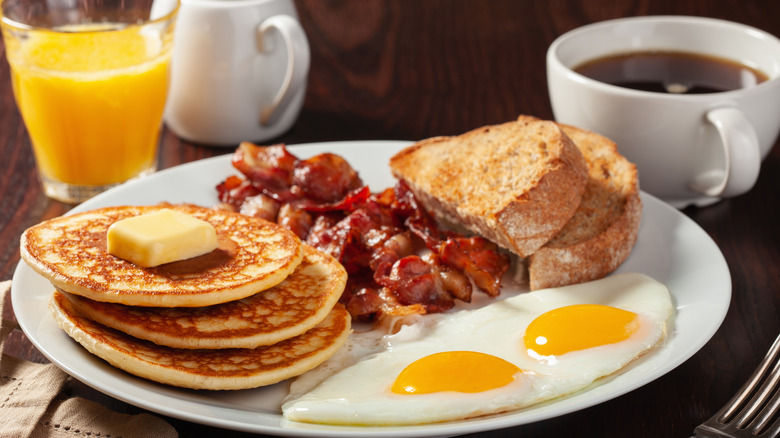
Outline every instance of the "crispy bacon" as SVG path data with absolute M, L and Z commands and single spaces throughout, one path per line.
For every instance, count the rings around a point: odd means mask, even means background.
M 472 282 L 467 274 L 446 264 L 436 254 L 429 254 L 426 258 L 435 270 L 439 281 L 439 287 L 445 290 L 455 298 L 465 302 L 470 302 L 472 294 Z
M 255 185 L 277 191 L 283 191 L 290 188 L 292 184 L 293 172 L 298 159 L 288 151 L 284 145 L 280 144 L 269 146 L 258 146 L 248 142 L 242 142 L 232 157 L 232 165 L 243 174 Z
M 309 244 L 325 251 L 337 258 L 351 274 L 370 268 L 373 260 L 375 266 L 382 251 L 390 251 L 383 246 L 388 239 L 402 231 L 394 225 L 393 219 L 380 209 L 374 208 L 376 204 L 368 203 L 354 211 L 330 227 L 319 227 L 312 231 L 306 239 Z
M 408 232 L 404 231 L 399 233 L 394 234 L 389 237 L 384 239 L 382 243 L 374 246 L 372 256 L 369 262 L 369 266 L 374 272 L 383 271 L 393 264 L 397 260 L 414 253 L 414 245 Z
M 280 208 L 280 204 L 272 198 L 263 194 L 256 194 L 258 195 L 249 196 L 245 198 L 243 203 L 241 203 L 238 211 L 242 214 L 262 218 L 269 221 L 276 221 Z
M 278 211 L 278 216 L 276 222 L 281 225 L 294 232 L 299 238 L 304 239 L 309 235 L 310 230 L 314 224 L 314 220 L 308 212 L 299 208 L 292 204 L 283 204 Z
M 347 285 L 340 299 L 355 319 L 366 322 L 385 314 L 436 313 L 453 308 L 455 300 L 471 301 L 473 284 L 479 290 L 493 297 L 499 293 L 501 278 L 509 266 L 509 260 L 495 245 L 481 237 L 467 237 L 440 229 L 434 218 L 423 208 L 404 181 L 399 181 L 394 187 L 372 194 L 346 160 L 334 154 L 321 154 L 305 160 L 298 159 L 282 144 L 264 147 L 242 142 L 231 161 L 241 175 L 231 176 L 216 186 L 223 207 L 276 221 L 295 232 L 306 243 L 332 255 L 340 261 L 349 274 Z
M 217 186 L 218 196 L 219 200 L 223 203 L 232 206 L 237 212 L 247 199 L 247 198 L 258 195 L 262 192 L 247 180 L 238 176 L 233 175 L 228 177 L 228 178 Z
M 422 304 L 428 313 L 442 312 L 454 307 L 454 297 L 439 285 L 434 267 L 417 255 L 410 255 L 400 259 L 393 264 L 388 275 L 382 275 L 375 278 L 379 284 L 389 289 L 397 299 L 399 303 L 403 305 Z
M 351 292 L 342 295 L 341 302 L 345 304 L 350 314 L 359 321 L 367 322 L 376 319 L 385 304 L 385 300 L 381 297 L 377 287 L 358 286 L 349 282 L 346 290 Z
M 346 193 L 339 200 L 328 203 L 316 202 L 310 199 L 305 198 L 294 202 L 299 208 L 314 212 L 343 211 L 349 212 L 353 210 L 363 203 L 367 201 L 370 195 L 370 191 L 368 186 L 362 186 Z
M 404 218 L 404 223 L 407 228 L 421 239 L 430 250 L 434 251 L 438 251 L 438 247 L 441 242 L 448 235 L 440 230 L 435 220 L 419 203 L 404 181 L 400 181 L 393 189 L 393 194 L 394 198 L 391 203 L 394 212 Z
M 509 267 L 509 260 L 507 256 L 498 252 L 497 245 L 481 237 L 476 236 L 471 238 L 459 237 L 451 237 L 440 246 L 440 255 L 444 263 L 467 274 L 472 279 L 479 289 L 491 296 L 498 296 L 501 278 Z
M 331 203 L 341 200 L 351 191 L 361 188 L 363 184 L 358 175 L 345 159 L 337 155 L 329 153 L 324 153 L 305 160 L 295 163 L 292 179 L 292 185 L 298 189 L 304 198 L 324 203 Z

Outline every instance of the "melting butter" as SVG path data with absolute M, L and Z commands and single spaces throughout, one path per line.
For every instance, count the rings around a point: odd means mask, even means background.
M 157 211 L 136 216 L 117 221 L 109 227 L 107 237 L 109 253 L 143 267 L 153 267 L 172 262 L 196 257 L 212 251 L 218 247 L 215 228 L 209 223 L 173 209 L 162 209 Z

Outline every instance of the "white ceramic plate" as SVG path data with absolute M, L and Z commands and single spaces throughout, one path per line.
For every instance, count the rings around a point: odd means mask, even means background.
M 456 435 L 509 427 L 555 417 L 591 406 L 622 395 L 667 373 L 696 353 L 714 334 L 725 316 L 730 302 L 731 282 L 729 270 L 719 249 L 703 230 L 677 210 L 649 195 L 643 194 L 644 210 L 638 241 L 629 259 L 619 268 L 619 272 L 642 272 L 666 284 L 672 293 L 678 314 L 675 324 L 665 344 L 631 364 L 624 370 L 577 394 L 523 410 L 476 419 L 440 424 L 377 428 L 310 425 L 288 422 L 280 414 L 280 402 L 287 389 L 287 382 L 252 390 L 230 391 L 193 391 L 157 384 L 122 372 L 90 354 L 60 330 L 50 315 L 47 306 L 52 287 L 23 263 L 17 267 L 13 280 L 13 306 L 22 329 L 41 352 L 70 375 L 98 390 L 124 401 L 165 415 L 223 428 L 274 435 L 324 437 L 414 437 Z M 217 203 L 215 185 L 236 171 L 231 167 L 229 154 L 179 166 L 113 189 L 75 208 L 73 212 L 120 204 L 149 204 L 165 201 L 194 203 L 210 207 Z M 349 161 L 374 192 L 395 184 L 388 167 L 388 160 L 398 150 L 409 143 L 392 141 L 362 141 L 325 143 L 290 146 L 290 150 L 301 158 L 324 152 L 338 153 Z

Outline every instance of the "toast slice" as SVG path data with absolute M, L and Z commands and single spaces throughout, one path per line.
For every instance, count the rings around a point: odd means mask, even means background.
M 640 223 L 642 207 L 636 166 L 624 158 L 618 151 L 615 143 L 601 135 L 571 126 L 560 125 L 562 130 L 570 137 L 585 157 L 589 173 L 588 182 L 580 204 L 574 215 L 558 234 L 528 258 L 527 263 L 531 290 L 560 286 L 588 281 L 604 277 L 622 264 L 629 255 L 636 241 Z M 533 123 L 533 118 L 521 115 L 520 122 Z
M 458 136 L 433 138 L 421 141 L 401 151 L 390 159 L 390 166 L 394 176 L 405 181 L 424 207 L 445 223 L 459 225 L 490 240 L 522 257 L 532 254 L 560 231 L 577 210 L 588 178 L 587 166 L 580 151 L 555 123 L 536 119 L 524 121 L 513 121 L 497 125 L 482 127 Z

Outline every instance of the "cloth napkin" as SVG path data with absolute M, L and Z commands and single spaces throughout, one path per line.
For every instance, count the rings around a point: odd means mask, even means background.
M 28 438 L 75 438 L 98 437 L 109 438 L 154 437 L 166 438 L 179 436 L 176 430 L 163 419 L 145 413 L 133 415 L 114 412 L 92 401 L 79 397 L 67 397 L 65 390 L 70 379 L 67 374 L 52 364 L 39 364 L 19 359 L 3 353 L 0 359 L 0 437 Z M 9 333 L 18 325 L 14 322 L 3 319 L 0 328 L 0 352 Z M 11 281 L 0 282 L 0 316 L 11 286 Z

